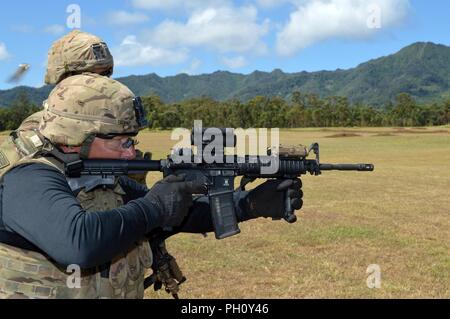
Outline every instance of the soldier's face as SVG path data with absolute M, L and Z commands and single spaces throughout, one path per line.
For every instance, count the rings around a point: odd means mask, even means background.
M 124 159 L 131 160 L 136 158 L 136 153 L 133 140 L 126 136 L 118 136 L 111 139 L 103 139 L 96 137 L 93 142 L 90 149 L 89 156 L 90 159 Z

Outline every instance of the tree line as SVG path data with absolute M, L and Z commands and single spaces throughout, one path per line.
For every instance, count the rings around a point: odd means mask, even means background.
M 30 101 L 26 93 L 22 92 L 18 96 L 12 103 L 10 107 L 6 108 L 0 108 L 0 131 L 11 130 L 17 129 L 20 125 L 24 119 L 36 112 L 40 111 L 42 108 L 34 104 Z
M 192 127 L 194 120 L 203 120 L 203 126 L 220 127 L 239 127 L 243 128 L 256 127 L 298 128 L 305 127 L 361 127 L 404 126 L 433 126 L 450 124 L 450 99 L 428 104 L 419 104 L 408 93 L 402 93 L 397 96 L 394 102 L 379 108 L 361 103 L 350 103 L 347 98 L 334 96 L 322 98 L 314 94 L 307 94 L 300 92 L 294 92 L 289 100 L 278 97 L 271 98 L 258 96 L 246 102 L 242 102 L 238 100 L 217 101 L 207 97 L 189 99 L 179 103 L 165 103 L 157 96 L 143 97 L 143 103 L 148 115 L 150 129 L 168 129 L 178 127 Z M 9 108 L 0 108 L 0 131 L 16 129 L 26 117 L 41 109 L 37 106 L 30 102 L 26 94 L 20 94 Z
M 158 96 L 151 96 L 143 98 L 143 104 L 149 115 L 149 127 L 155 129 L 168 129 L 176 127 L 191 127 L 194 120 L 199 119 L 203 120 L 203 125 L 213 127 L 239 127 L 243 128 L 256 127 L 298 128 L 307 127 L 345 127 L 434 126 L 449 124 L 450 120 L 450 99 L 430 104 L 418 104 L 408 93 L 401 93 L 396 97 L 395 102 L 378 108 L 362 103 L 351 104 L 347 98 L 334 96 L 325 98 L 321 98 L 314 94 L 306 94 L 295 91 L 289 101 L 276 96 L 271 98 L 259 96 L 245 102 L 234 100 L 219 102 L 207 97 L 187 100 L 180 103 L 164 104 Z

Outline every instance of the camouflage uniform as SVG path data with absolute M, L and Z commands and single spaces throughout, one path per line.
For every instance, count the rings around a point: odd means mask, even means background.
M 55 42 L 49 51 L 47 71 L 45 78 L 46 84 L 57 84 L 64 79 L 83 72 L 91 72 L 108 76 L 112 75 L 114 66 L 113 58 L 106 44 L 98 36 L 75 30 Z M 43 110 L 32 115 L 25 120 L 14 134 L 15 138 L 9 137 L 0 147 L 8 153 L 14 163 L 21 158 L 38 151 L 42 145 L 38 142 L 37 146 L 32 143 L 40 140 L 36 137 L 41 135 L 37 129 L 44 114 Z M 184 279 L 174 258 L 167 252 L 164 241 L 157 240 L 153 245 L 155 252 L 155 263 L 154 268 L 157 283 L 162 281 L 165 287 L 171 286 L 170 292 L 174 293 L 178 292 L 178 287 L 174 284 L 174 280 L 183 281 Z M 114 190 L 102 191 L 93 191 L 88 194 L 80 193 L 79 198 L 82 205 L 88 210 L 116 208 L 122 203 L 122 191 L 119 185 Z M 146 174 L 128 176 L 140 183 L 146 184 Z M 146 153 L 136 150 L 137 159 L 151 159 L 151 153 Z M 43 108 L 49 108 L 46 100 Z M 170 272 L 161 270 L 169 268 Z M 167 278 L 160 281 L 159 278 Z
M 8 165 L 0 166 L 0 178 L 13 168 L 26 163 L 42 163 L 55 167 L 63 173 L 63 163 L 56 159 L 40 156 L 40 151 L 56 145 L 80 146 L 96 134 L 118 134 L 137 133 L 139 129 L 135 116 L 133 105 L 134 95 L 127 88 L 116 81 L 96 74 L 83 74 L 68 78 L 60 83 L 51 93 L 38 131 L 29 130 L 19 131 L 15 136 L 11 136 L 0 150 L 0 155 Z M 81 289 L 69 289 L 66 284 L 68 277 L 60 266 L 51 261 L 49 257 L 43 254 L 0 244 L 0 298 L 144 298 L 144 278 L 146 271 L 152 267 L 152 252 L 148 241 L 142 241 L 133 248 L 112 260 L 109 267 L 82 270 Z M 77 197 L 83 208 L 89 211 L 104 211 L 123 205 L 123 197 L 125 193 L 117 181 L 111 188 L 98 188 L 90 192 L 81 191 Z

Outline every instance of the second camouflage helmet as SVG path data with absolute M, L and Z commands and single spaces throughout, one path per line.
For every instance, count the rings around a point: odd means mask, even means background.
M 72 76 L 60 82 L 50 94 L 46 106 L 39 128 L 40 133 L 54 144 L 73 146 L 81 146 L 90 136 L 115 134 L 120 135 L 136 134 L 145 126 L 145 117 L 140 98 L 136 98 L 134 94 L 124 85 L 112 79 L 92 73 L 84 73 L 84 74 Z
M 48 53 L 47 70 L 45 77 L 45 84 L 56 84 L 67 77 L 76 74 L 80 74 L 84 72 L 91 72 L 107 76 L 111 76 L 113 72 L 114 62 L 113 58 L 106 44 L 103 40 L 96 36 L 79 30 L 74 30 L 58 40 L 54 43 Z

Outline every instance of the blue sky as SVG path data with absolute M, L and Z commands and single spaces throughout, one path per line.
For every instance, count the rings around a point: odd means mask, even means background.
M 75 4 L 81 9 L 81 29 L 102 37 L 112 50 L 116 62 L 115 77 L 137 74 L 155 73 L 161 76 L 174 75 L 179 73 L 200 74 L 223 70 L 247 74 L 255 70 L 268 71 L 278 68 L 286 72 L 290 72 L 344 69 L 353 67 L 370 59 L 393 53 L 416 41 L 429 41 L 450 45 L 450 21 L 448 17 L 450 2 L 445 0 L 249 0 L 129 0 L 121 1 L 93 0 L 47 0 L 33 1 L 17 0 L 3 3 L 0 13 L 0 89 L 7 89 L 15 86 L 7 83 L 7 79 L 21 63 L 29 63 L 32 67 L 20 84 L 38 87 L 43 85 L 47 52 L 52 42 L 71 30 L 66 22 L 71 13 L 67 13 L 68 5 Z

